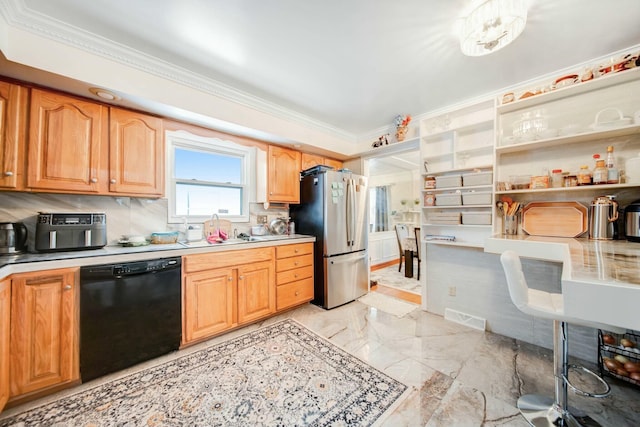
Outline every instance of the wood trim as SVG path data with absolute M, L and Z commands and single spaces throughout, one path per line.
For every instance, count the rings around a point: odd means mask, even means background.
M 377 292 L 386 295 L 400 299 L 408 302 L 417 304 L 421 306 L 421 296 L 416 294 L 404 291 L 378 284 L 378 285 L 371 286 L 371 291 Z
M 369 270 L 374 271 L 388 267 L 399 263 L 400 262 L 396 259 L 394 260 L 393 260 L 371 266 Z

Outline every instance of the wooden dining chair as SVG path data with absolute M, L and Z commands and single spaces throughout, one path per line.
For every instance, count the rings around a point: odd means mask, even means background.
M 404 250 L 402 242 L 405 238 L 409 237 L 408 227 L 404 224 L 398 224 L 394 226 L 397 238 L 399 253 L 399 267 L 398 271 L 401 271 L 404 258 Z
M 414 253 L 414 257 L 417 258 L 418 265 L 417 272 L 417 280 L 420 280 L 421 257 L 420 253 L 421 249 L 420 230 L 420 227 L 415 227 L 414 229 L 414 233 L 416 245 L 416 249 Z

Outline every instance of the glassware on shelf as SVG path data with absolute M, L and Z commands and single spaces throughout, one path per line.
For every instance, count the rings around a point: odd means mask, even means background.
M 607 158 L 606 162 L 607 174 L 607 184 L 615 184 L 619 183 L 619 174 L 618 170 L 615 165 L 615 160 L 613 152 L 613 146 L 607 146 Z
M 593 158 L 595 159 L 596 163 L 593 173 L 592 177 L 592 181 L 594 185 L 601 184 L 606 184 L 608 177 L 608 171 L 605 164 L 605 161 L 601 159 L 599 154 L 594 154 Z
M 592 174 L 587 165 L 581 165 L 579 171 L 577 175 L 577 185 L 581 186 L 586 185 L 591 185 L 592 183 Z

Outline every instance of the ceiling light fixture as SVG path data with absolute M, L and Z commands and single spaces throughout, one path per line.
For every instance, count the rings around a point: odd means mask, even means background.
M 462 52 L 469 56 L 482 56 L 499 50 L 511 43 L 523 32 L 527 18 L 527 0 L 481 0 L 475 2 L 476 6 L 463 20 L 460 35 L 460 43 Z
M 118 96 L 111 92 L 105 89 L 102 89 L 93 87 L 89 89 L 89 91 L 96 96 L 105 100 L 111 101 L 115 101 L 120 99 Z

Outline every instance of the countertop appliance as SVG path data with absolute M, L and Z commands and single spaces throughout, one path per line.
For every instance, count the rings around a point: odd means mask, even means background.
M 614 200 L 614 196 L 599 196 L 592 201 L 589 208 L 589 239 L 598 239 L 609 240 L 617 237 L 618 203 Z
M 67 250 L 77 250 L 96 249 L 104 247 L 107 243 L 106 228 L 106 213 L 46 213 L 40 212 L 37 218 L 35 241 L 35 250 L 45 252 Z
M 367 178 L 344 170 L 336 172 L 319 166 L 303 172 L 301 180 L 300 205 L 290 205 L 290 218 L 296 222 L 297 233 L 315 236 L 314 251 L 315 264 L 314 269 L 314 303 L 326 309 L 330 309 L 354 300 L 368 292 L 369 263 L 367 247 L 368 243 L 368 195 Z
M 625 208 L 625 232 L 627 240 L 635 242 L 640 242 L 640 200 L 636 200 Z
M 123 369 L 178 349 L 181 341 L 181 257 L 175 257 L 119 264 L 110 264 L 81 267 L 80 272 L 80 369 L 83 382 Z
M 25 252 L 27 248 L 27 240 L 28 232 L 26 226 L 21 222 L 17 222 L 13 223 L 9 222 L 0 223 L 0 254 L 13 254 Z

